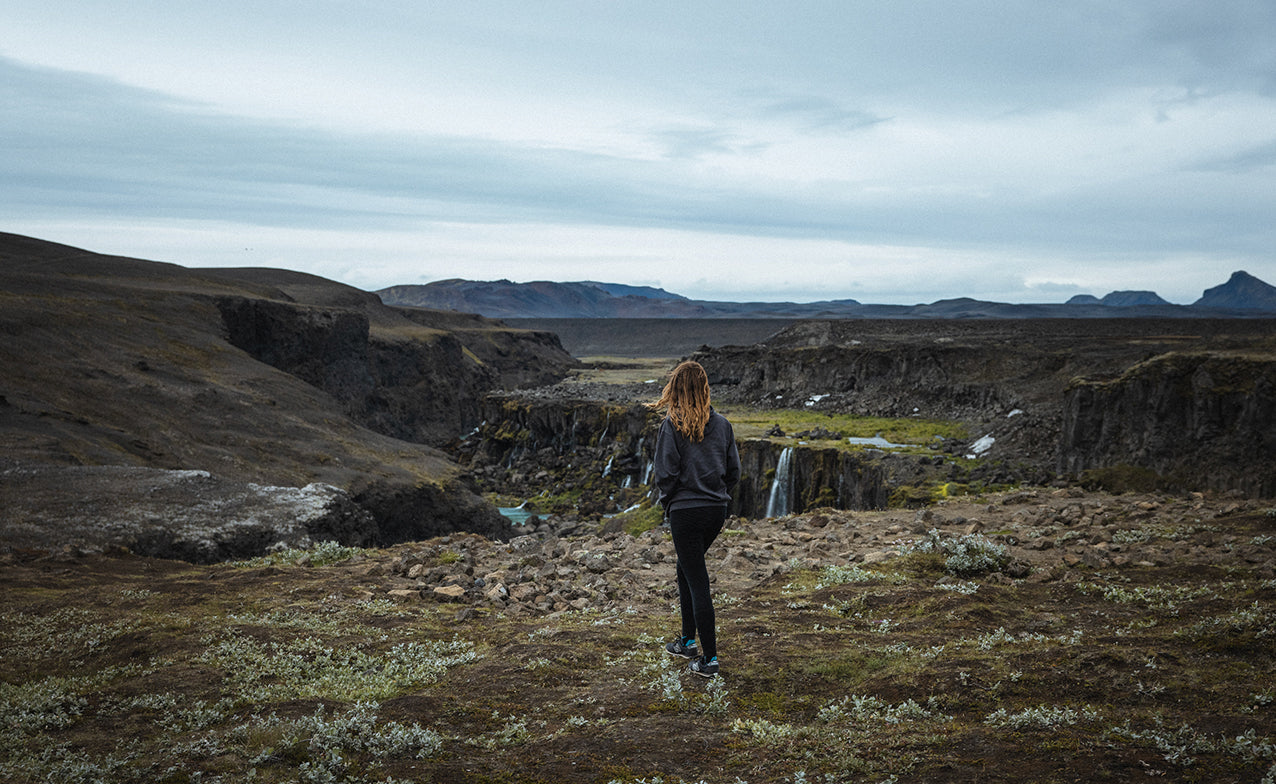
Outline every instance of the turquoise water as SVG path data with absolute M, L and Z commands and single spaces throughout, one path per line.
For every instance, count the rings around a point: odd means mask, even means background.
M 498 507 L 498 511 L 510 521 L 512 525 L 521 526 L 534 513 L 521 506 L 519 507 Z

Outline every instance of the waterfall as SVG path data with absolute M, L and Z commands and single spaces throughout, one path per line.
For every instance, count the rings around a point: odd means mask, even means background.
M 791 467 L 793 447 L 787 447 L 781 453 L 772 484 L 766 513 L 766 517 L 779 517 L 789 514 L 791 503 L 790 499 L 792 482 Z
M 609 459 L 602 473 L 602 477 L 606 478 L 610 475 L 615 457 L 614 453 Z

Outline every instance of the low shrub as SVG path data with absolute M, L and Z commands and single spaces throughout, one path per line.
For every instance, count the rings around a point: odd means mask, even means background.
M 944 539 L 936 529 L 932 529 L 924 540 L 906 545 L 902 548 L 902 553 L 932 553 L 944 557 L 944 568 L 948 573 L 962 577 L 1001 571 L 1010 561 L 1006 548 L 978 534 L 970 534 Z

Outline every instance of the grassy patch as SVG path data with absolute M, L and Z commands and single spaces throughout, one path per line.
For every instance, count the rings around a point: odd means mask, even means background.
M 633 536 L 637 536 L 647 531 L 659 527 L 663 521 L 663 510 L 658 504 L 616 514 L 612 519 L 615 524 L 619 525 L 621 530 Z
M 829 441 L 851 448 L 844 439 L 880 437 L 891 443 L 927 447 L 938 438 L 967 439 L 969 435 L 966 426 L 956 421 L 903 418 L 896 419 L 835 414 L 803 409 L 761 409 L 740 405 L 721 406 L 720 411 L 731 420 L 738 437 L 747 439 L 764 438 L 771 427 L 778 426 L 788 435 L 819 429 L 835 434 L 837 441 Z

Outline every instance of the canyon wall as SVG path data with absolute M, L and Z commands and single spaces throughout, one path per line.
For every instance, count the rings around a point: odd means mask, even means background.
M 463 343 L 449 333 L 429 334 L 429 339 L 398 340 L 378 338 L 371 334 L 368 315 L 357 311 L 322 308 L 270 300 L 229 297 L 218 300 L 229 342 L 262 362 L 289 373 L 333 396 L 351 418 L 374 431 L 396 438 L 420 443 L 441 444 L 478 422 L 479 399 L 498 384 L 496 373 L 465 354 Z
M 490 324 L 461 324 L 459 329 L 438 328 L 442 314 L 399 309 L 407 320 L 429 327 L 406 336 L 397 331 L 375 329 L 366 312 L 254 298 L 224 297 L 217 301 L 229 342 L 260 361 L 291 374 L 333 396 L 353 420 L 379 433 L 411 442 L 439 445 L 449 442 L 480 422 L 481 400 L 490 390 L 556 381 L 572 363 L 551 333 L 493 329 Z
M 484 403 L 484 423 L 460 443 L 460 459 L 485 489 L 533 501 L 538 494 L 571 498 L 556 510 L 548 499 L 546 511 L 610 514 L 656 498 L 651 484 L 652 460 L 659 417 L 640 404 L 617 404 L 586 400 L 541 399 L 508 395 L 491 395 Z M 846 509 L 884 509 L 894 489 L 928 475 L 945 475 L 943 461 L 928 457 L 894 455 L 875 450 L 853 450 L 803 445 L 791 439 L 750 439 L 738 441 L 742 469 L 740 482 L 733 490 L 729 512 L 744 517 L 778 516 L 823 507 Z M 779 504 L 772 500 L 777 481 L 784 490 Z
M 1135 365 L 1113 380 L 1076 380 L 1063 394 L 1059 471 L 1066 474 L 1080 474 L 1088 470 L 1130 465 L 1154 473 L 1171 486 L 1203 490 L 1237 490 L 1251 497 L 1276 497 L 1276 362 L 1268 357 L 1231 353 L 1169 353 Z

